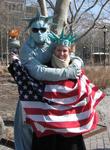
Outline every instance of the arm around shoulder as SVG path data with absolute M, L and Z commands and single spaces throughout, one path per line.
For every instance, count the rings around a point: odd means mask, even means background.
M 84 67 L 84 63 L 82 59 L 80 57 L 76 56 L 71 56 L 71 61 L 72 61 L 71 65 L 75 65 L 80 69 Z
M 41 59 L 44 59 L 44 57 L 42 53 L 42 58 L 40 58 L 39 53 L 37 57 L 36 56 L 35 52 L 33 51 L 31 47 L 29 47 L 27 43 L 25 44 L 24 45 L 20 51 L 20 56 L 21 62 L 26 68 L 32 77 L 38 80 L 44 80 L 53 81 L 57 81 L 69 79 L 76 79 L 76 66 L 71 66 L 67 68 L 60 68 L 62 69 L 55 68 L 51 68 L 47 67 L 41 63 Z

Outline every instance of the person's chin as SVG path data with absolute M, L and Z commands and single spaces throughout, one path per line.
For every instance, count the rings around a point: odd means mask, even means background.
M 39 38 L 40 43 L 41 42 L 42 42 L 46 41 L 42 38 Z
M 37 40 L 34 42 L 39 43 L 44 43 L 46 41 L 42 40 L 38 39 L 40 40 Z

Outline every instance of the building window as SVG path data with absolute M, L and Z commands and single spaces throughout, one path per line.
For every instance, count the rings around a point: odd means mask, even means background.
M 14 3 L 12 6 L 12 10 L 16 10 L 16 5 Z

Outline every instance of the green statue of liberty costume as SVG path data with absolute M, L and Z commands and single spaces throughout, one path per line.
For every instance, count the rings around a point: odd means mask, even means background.
M 28 71 L 31 76 L 36 79 L 39 80 L 56 81 L 70 79 L 76 79 L 81 69 L 82 64 L 82 60 L 78 57 L 72 57 L 73 60 L 74 58 L 74 64 L 72 64 L 67 68 L 60 68 L 62 69 L 56 68 L 49 68 L 46 66 L 44 65 L 46 64 L 50 61 L 52 54 L 54 48 L 49 38 L 49 37 L 53 35 L 49 32 L 49 27 L 48 22 L 50 18 L 48 17 L 41 16 L 39 12 L 37 12 L 37 14 L 35 17 L 31 19 L 26 19 L 29 20 L 29 24 L 27 28 L 27 29 L 30 28 L 31 32 L 29 37 L 23 45 L 21 49 L 20 50 L 20 59 L 22 64 Z M 15 135 L 15 149 L 18 150 L 31 150 L 32 140 L 32 134 L 33 132 L 31 127 L 23 122 L 22 108 L 19 100 L 18 102 L 15 117 L 14 131 Z

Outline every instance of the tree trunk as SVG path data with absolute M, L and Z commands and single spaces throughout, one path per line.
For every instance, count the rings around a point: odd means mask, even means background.
M 0 39 L 0 43 L 1 47 L 0 45 L 1 49 L 0 53 L 1 57 L 1 64 L 3 64 L 3 34 L 2 36 L 3 32 L 1 28 L 0 35 L 1 33 Z
M 6 63 L 7 67 L 9 63 L 9 54 L 8 41 L 8 30 L 6 30 Z
M 71 0 L 57 0 L 56 3 L 54 14 L 55 18 L 54 16 L 54 22 L 55 24 L 52 30 L 56 33 L 59 34 L 61 33 L 63 26 L 67 24 L 67 19 L 68 15 L 69 5 Z
M 41 14 L 44 16 L 48 16 L 48 14 L 46 4 L 45 0 L 38 0 L 39 5 L 41 10 Z

